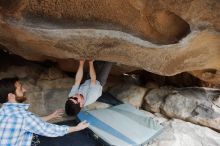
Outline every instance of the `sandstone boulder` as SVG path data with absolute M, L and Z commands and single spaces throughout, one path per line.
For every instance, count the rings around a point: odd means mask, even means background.
M 155 112 L 160 112 L 171 118 L 177 118 L 192 122 L 198 124 L 213 128 L 217 130 L 220 130 L 219 124 L 220 122 L 220 107 L 218 107 L 217 99 L 213 99 L 220 95 L 220 91 L 207 88 L 181 88 L 169 89 L 163 88 L 161 89 L 156 89 L 152 90 L 146 95 L 144 99 L 145 101 L 145 106 L 144 104 L 145 109 Z
M 147 90 L 148 89 L 139 86 L 128 84 L 122 84 L 118 85 L 114 87 L 109 91 L 113 96 L 122 101 L 125 103 L 128 103 L 132 105 L 137 108 L 140 108 L 142 106 L 142 102 L 145 94 Z
M 155 139 L 149 144 L 145 145 L 146 146 L 219 146 L 220 144 L 220 134 L 217 132 L 210 129 L 209 128 L 196 125 L 189 122 L 185 122 L 180 120 L 174 119 L 164 124 L 165 126 L 165 128 L 161 135 Z

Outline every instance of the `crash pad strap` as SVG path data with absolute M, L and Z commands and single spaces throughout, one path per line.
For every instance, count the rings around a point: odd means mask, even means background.
M 137 145 L 137 143 L 132 140 L 115 129 L 105 123 L 92 115 L 90 113 L 86 112 L 81 112 L 78 114 L 78 118 L 82 121 L 85 120 L 91 124 L 89 125 L 91 125 L 100 129 L 101 129 L 106 132 L 126 142 L 133 145 Z

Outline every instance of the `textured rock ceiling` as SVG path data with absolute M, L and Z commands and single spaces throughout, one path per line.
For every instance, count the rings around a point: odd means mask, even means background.
M 205 81 L 217 84 L 220 83 L 220 0 L 165 0 L 74 0 L 0 0 L 0 44 L 6 47 L 7 50 L 30 60 L 42 61 L 48 59 L 56 61 L 67 66 L 64 60 L 84 58 L 117 62 L 122 64 L 144 69 L 157 74 L 169 76 L 184 72 L 188 72 L 196 76 Z M 68 60 L 67 63 L 72 63 Z

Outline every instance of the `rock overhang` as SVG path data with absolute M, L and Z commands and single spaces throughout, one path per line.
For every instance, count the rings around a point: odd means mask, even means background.
M 14 2 L 10 1 L 0 3 L 1 11 L 0 43 L 14 53 L 24 57 L 30 60 L 36 60 L 40 61 L 48 59 L 57 60 L 73 59 L 78 59 L 83 57 L 115 62 L 144 69 L 157 74 L 169 76 L 183 72 L 189 72 L 206 81 L 210 81 L 210 77 L 206 79 L 202 74 L 211 69 L 220 70 L 219 56 L 220 54 L 220 46 L 219 21 L 217 21 L 219 2 L 214 0 L 207 3 L 207 8 L 201 11 L 201 13 L 208 12 L 206 18 L 199 14 L 195 18 L 195 13 L 202 9 L 205 5 L 200 2 L 190 2 L 168 5 L 174 2 L 170 0 L 166 4 L 160 1 L 150 1 L 138 0 L 137 2 L 120 0 L 121 1 L 102 1 L 98 0 L 94 1 L 68 1 L 69 4 L 62 1 L 48 1 L 44 0 L 38 1 L 29 1 L 23 0 Z M 188 5 L 190 12 L 184 13 Z M 67 5 L 69 9 L 61 9 Z M 189 25 L 193 29 L 190 33 Z M 210 9 L 214 10 L 210 15 Z M 191 6 L 196 3 L 197 7 Z M 211 82 L 216 82 L 214 78 Z M 216 77 L 215 73 L 212 77 Z M 196 24 L 195 20 L 199 21 Z

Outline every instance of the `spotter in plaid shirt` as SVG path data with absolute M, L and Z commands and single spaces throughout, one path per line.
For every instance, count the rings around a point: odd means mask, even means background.
M 22 85 L 17 78 L 7 78 L 0 80 L 0 103 L 4 103 L 0 111 L 0 146 L 30 146 L 33 134 L 34 133 L 39 135 L 51 137 L 55 137 L 62 136 L 66 134 L 84 129 L 88 127 L 88 122 L 84 121 L 75 126 L 67 127 L 69 126 L 60 126 L 52 124 L 45 122 L 60 115 L 54 114 L 41 118 L 36 117 L 32 113 L 27 111 L 29 104 L 22 104 L 26 99 L 25 94 L 26 90 Z
M 67 126 L 60 126 L 53 124 L 48 123 L 42 120 L 31 113 L 25 110 L 30 106 L 26 104 L 16 103 L 6 103 L 2 105 L 4 106 L 0 109 L 0 145 L 3 146 L 30 146 L 32 138 L 33 133 L 44 136 L 53 137 L 62 136 L 68 133 L 69 127 Z

